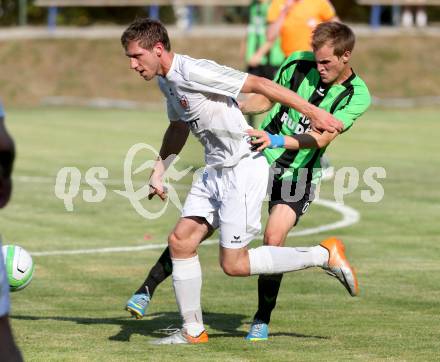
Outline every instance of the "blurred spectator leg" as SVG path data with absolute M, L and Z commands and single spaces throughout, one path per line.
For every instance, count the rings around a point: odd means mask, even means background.
M 175 5 L 173 6 L 177 22 L 177 27 L 182 30 L 186 31 L 190 29 L 192 24 L 192 8 L 188 6 L 180 5 Z
M 26 26 L 27 24 L 27 9 L 28 3 L 27 5 L 27 0 L 20 0 L 19 3 L 19 25 L 22 26 Z
M 425 9 L 423 6 L 419 6 L 416 11 L 416 17 L 415 22 L 417 27 L 426 27 L 427 25 L 427 14 Z
M 399 5 L 392 5 L 392 22 L 393 26 L 398 26 L 400 25 L 401 13 L 401 6 Z
M 151 5 L 149 8 L 149 18 L 157 20 L 159 20 L 159 6 L 157 5 Z
M 192 5 L 188 5 L 187 8 L 187 12 L 189 28 L 191 28 L 193 24 L 194 20 L 194 6 Z
M 374 28 L 378 28 L 380 26 L 381 22 L 381 12 L 382 10 L 381 5 L 373 5 L 371 6 L 370 21 L 370 26 Z
M 406 6 L 405 6 L 403 10 L 402 17 L 402 26 L 408 28 L 413 26 L 414 24 L 414 20 L 412 12 L 410 7 Z
M 58 8 L 54 6 L 52 6 L 48 8 L 48 28 L 50 32 L 54 32 L 56 30 L 57 22 Z

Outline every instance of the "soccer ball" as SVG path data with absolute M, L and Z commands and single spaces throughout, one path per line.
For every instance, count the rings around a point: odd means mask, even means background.
M 34 264 L 31 255 L 24 249 L 16 245 L 3 245 L 2 250 L 6 272 L 7 277 L 11 292 L 20 290 L 24 288 L 31 282 L 34 270 Z

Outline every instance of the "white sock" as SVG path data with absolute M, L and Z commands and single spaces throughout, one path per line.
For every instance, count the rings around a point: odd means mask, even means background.
M 201 306 L 201 295 L 202 277 L 201 268 L 198 256 L 197 254 L 196 256 L 188 259 L 172 259 L 173 269 L 172 275 L 175 294 L 180 313 L 183 319 L 183 328 L 185 328 L 188 334 L 195 337 L 199 335 L 204 329 Z
M 328 261 L 329 255 L 327 250 L 321 246 L 309 247 L 300 247 L 296 248 L 290 247 L 263 246 L 249 250 L 250 272 L 251 275 L 260 274 L 276 274 L 300 270 L 311 267 L 318 266 L 325 266 Z

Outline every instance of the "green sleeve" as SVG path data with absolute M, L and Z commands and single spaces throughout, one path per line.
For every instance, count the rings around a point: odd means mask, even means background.
M 341 106 L 333 113 L 334 117 L 341 121 L 344 125 L 344 129 L 343 132 L 347 131 L 353 124 L 355 120 L 363 114 L 369 107 L 371 103 L 371 98 L 367 88 L 362 88 L 358 90 L 356 88 L 354 93 L 351 97 L 347 96 L 341 103 Z

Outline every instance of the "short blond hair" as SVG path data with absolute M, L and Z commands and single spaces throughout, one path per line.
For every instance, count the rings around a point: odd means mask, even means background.
M 347 51 L 352 52 L 355 44 L 355 36 L 351 28 L 344 24 L 339 22 L 325 22 L 320 24 L 314 29 L 312 39 L 312 47 L 313 51 L 319 50 L 323 46 L 329 42 L 334 48 L 334 54 L 339 57 L 343 55 Z

